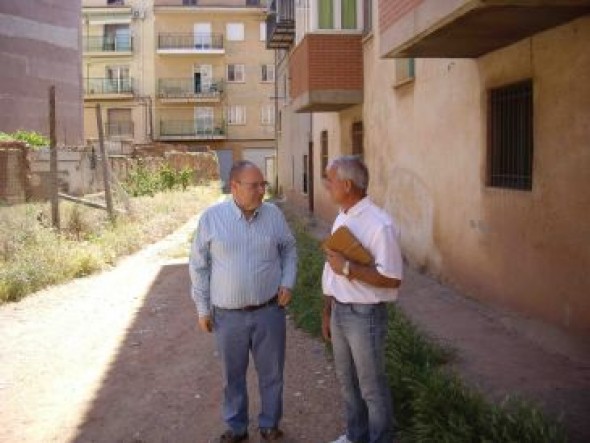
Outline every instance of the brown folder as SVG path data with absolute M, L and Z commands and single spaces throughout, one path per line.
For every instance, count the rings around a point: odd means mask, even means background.
M 348 260 L 359 263 L 363 265 L 369 265 L 373 263 L 373 258 L 371 254 L 357 239 L 346 226 L 341 226 L 329 237 L 322 243 L 322 248 L 327 248 L 340 253 Z

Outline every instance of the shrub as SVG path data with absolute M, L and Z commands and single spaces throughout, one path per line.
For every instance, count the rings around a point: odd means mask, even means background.
M 11 134 L 0 132 L 0 141 L 21 141 L 27 143 L 30 147 L 34 148 L 45 147 L 49 146 L 49 139 L 46 137 L 34 131 L 29 131 L 19 130 Z

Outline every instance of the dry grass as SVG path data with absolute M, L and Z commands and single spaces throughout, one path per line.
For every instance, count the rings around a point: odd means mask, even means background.
M 58 233 L 49 227 L 49 208 L 47 204 L 29 204 L 0 208 L 0 303 L 18 300 L 31 293 L 47 286 L 92 273 L 114 264 L 118 258 L 138 250 L 143 246 L 161 238 L 171 232 L 219 197 L 218 187 L 211 186 L 191 187 L 185 192 L 171 192 L 158 194 L 153 197 L 139 197 L 132 199 L 132 214 L 118 217 L 115 225 L 109 222 L 104 212 L 66 202 L 60 204 L 62 232 Z

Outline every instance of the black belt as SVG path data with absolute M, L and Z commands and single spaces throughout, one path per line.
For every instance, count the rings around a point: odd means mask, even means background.
M 231 309 L 226 309 L 228 310 L 241 311 L 250 312 L 255 311 L 260 309 L 277 303 L 278 299 L 278 294 L 275 294 L 272 298 L 265 302 L 261 304 L 257 305 L 251 305 L 239 308 Z

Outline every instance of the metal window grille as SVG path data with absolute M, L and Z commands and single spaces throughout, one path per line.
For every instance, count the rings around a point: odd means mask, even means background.
M 362 159 L 364 155 L 363 136 L 363 122 L 355 122 L 352 126 L 352 154 L 358 156 Z
M 532 190 L 533 140 L 533 92 L 532 79 L 518 83 L 490 90 L 489 94 L 488 177 L 488 186 L 511 189 Z
M 325 130 L 320 133 L 321 156 L 320 163 L 322 176 L 326 176 L 326 170 L 328 163 L 328 131 Z
M 305 194 L 309 193 L 308 192 L 308 172 L 309 168 L 308 155 L 303 155 L 303 167 L 302 188 L 302 192 Z

